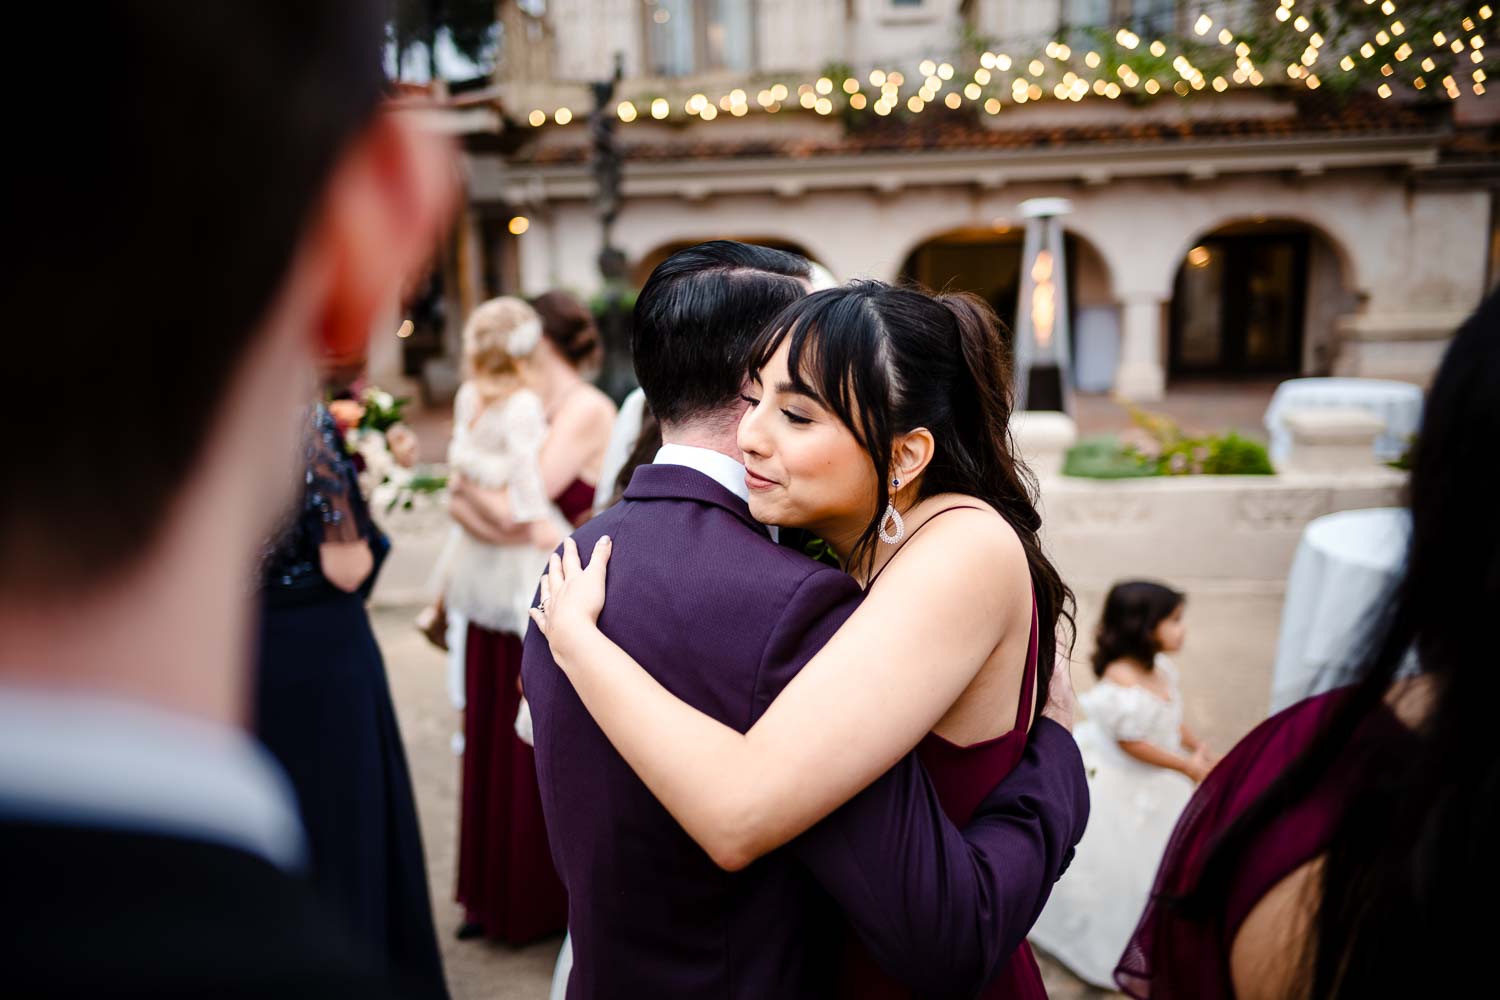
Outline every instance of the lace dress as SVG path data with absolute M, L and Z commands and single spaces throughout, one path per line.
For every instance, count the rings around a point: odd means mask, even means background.
M 1185 775 L 1136 760 L 1120 749 L 1120 741 L 1145 741 L 1176 753 L 1186 753 L 1179 740 L 1183 714 L 1176 667 L 1166 656 L 1158 655 L 1154 668 L 1167 682 L 1170 697 L 1165 700 L 1142 687 L 1127 687 L 1104 679 L 1078 698 L 1088 717 L 1075 732 L 1089 777 L 1091 811 L 1088 826 L 1071 866 L 1056 886 L 1029 938 L 1087 981 L 1106 989 L 1114 989 L 1113 972 L 1146 904 L 1159 863 L 1178 818 L 1195 788 Z
M 473 384 L 465 383 L 455 399 L 455 430 L 448 457 L 451 469 L 483 487 L 508 489 L 512 515 L 517 524 L 552 519 L 563 537 L 573 529 L 547 496 L 537 461 L 548 430 L 540 397 L 528 389 L 518 389 L 503 400 L 485 406 Z M 528 612 L 538 582 L 546 566 L 549 553 L 528 544 L 491 545 L 460 531 L 454 539 L 446 596 L 448 607 L 472 623 L 497 632 L 523 636 L 529 623 Z

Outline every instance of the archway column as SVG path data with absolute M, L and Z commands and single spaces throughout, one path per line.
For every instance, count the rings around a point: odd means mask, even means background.
M 1119 399 L 1144 402 L 1161 400 L 1165 393 L 1165 365 L 1163 355 L 1163 318 L 1165 314 L 1165 300 L 1155 292 L 1124 293 L 1121 297 L 1122 346 L 1120 363 L 1115 377 L 1114 394 Z

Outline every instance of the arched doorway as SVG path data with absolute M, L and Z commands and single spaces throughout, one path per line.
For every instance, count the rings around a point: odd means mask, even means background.
M 948 231 L 923 241 L 912 250 L 901 269 L 900 278 L 937 290 L 963 290 L 983 298 L 995 311 L 1007 333 L 1015 326 L 1021 280 L 1024 228 L 999 219 L 992 227 L 974 227 Z M 1112 290 L 1113 283 L 1106 261 L 1092 243 L 1072 231 L 1064 231 L 1068 315 L 1072 317 L 1070 346 L 1073 359 L 1074 384 L 1083 392 L 1110 390 L 1119 353 L 1119 309 Z
M 990 305 L 1008 329 L 1013 329 L 1019 291 L 1023 238 L 1023 229 L 998 221 L 994 226 L 955 229 L 928 238 L 913 249 L 901 268 L 900 278 L 937 291 L 960 290 L 975 294 Z
M 1225 224 L 1199 237 L 1184 256 L 1176 276 L 1170 312 L 1168 371 L 1170 378 L 1276 377 L 1325 373 L 1332 364 L 1334 321 L 1356 305 L 1338 249 L 1323 232 L 1299 220 L 1259 218 Z

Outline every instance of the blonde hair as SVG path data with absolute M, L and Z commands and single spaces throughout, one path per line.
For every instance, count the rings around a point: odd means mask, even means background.
M 521 358 L 512 352 L 513 334 L 525 326 L 533 325 L 540 329 L 540 320 L 535 310 L 522 299 L 511 296 L 503 296 L 486 301 L 474 309 L 464 327 L 462 334 L 463 357 L 466 374 L 471 378 L 483 380 L 520 374 Z

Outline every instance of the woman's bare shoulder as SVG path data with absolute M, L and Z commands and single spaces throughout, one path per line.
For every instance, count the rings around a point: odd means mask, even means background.
M 609 396 L 593 384 L 585 382 L 581 388 L 575 392 L 570 404 L 577 407 L 579 411 L 595 419 L 613 420 L 617 414 L 618 408 Z
M 889 579 L 894 588 L 917 587 L 923 594 L 942 589 L 946 600 L 961 598 L 964 604 L 993 607 L 996 600 L 1010 601 L 1030 575 L 1026 554 L 1018 535 L 1005 519 L 982 501 L 959 495 L 945 495 L 926 499 L 906 514 L 906 530 L 909 536 L 882 572 L 882 585 Z M 943 581 L 953 581 L 957 587 L 942 587 Z M 977 508 L 948 510 L 951 506 Z
M 986 559 L 1004 558 L 1008 561 L 1025 560 L 1025 552 L 1019 536 L 1013 526 L 997 511 L 983 500 L 967 495 L 950 493 L 936 495 L 925 499 L 908 513 L 908 522 L 915 521 L 922 529 L 921 534 L 911 540 L 915 543 L 926 537 L 925 545 L 930 546 L 936 541 L 949 543 L 962 539 L 964 547 L 972 550 L 975 556 Z
M 606 438 L 612 432 L 617 410 L 612 400 L 598 388 L 589 383 L 584 383 L 570 393 L 552 419 L 553 429 L 561 429 L 569 436 L 590 439 L 601 435 Z

